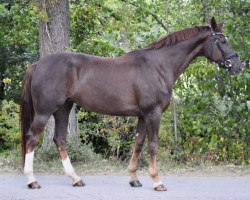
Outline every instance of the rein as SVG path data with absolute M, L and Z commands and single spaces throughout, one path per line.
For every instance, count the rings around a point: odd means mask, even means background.
M 223 35 L 226 39 L 226 36 L 222 33 L 215 33 L 213 29 L 212 28 L 211 26 L 210 29 L 210 30 L 212 34 L 211 47 L 212 47 L 211 54 L 211 59 L 213 56 L 213 42 L 215 41 L 216 44 L 218 48 L 222 54 L 224 58 L 224 61 L 220 63 L 219 62 L 219 66 L 227 70 L 228 71 L 230 71 L 232 69 L 233 65 L 239 61 L 239 57 L 237 53 L 238 52 L 234 52 L 226 56 L 225 52 L 224 51 L 221 46 L 221 45 L 217 40 L 216 35 Z M 234 57 L 238 57 L 237 58 L 232 64 L 230 59 Z

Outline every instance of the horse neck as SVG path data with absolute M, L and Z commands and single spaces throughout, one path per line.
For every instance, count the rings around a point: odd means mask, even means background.
M 172 74 L 174 78 L 173 82 L 175 82 L 178 78 L 185 70 L 188 66 L 195 58 L 199 56 L 203 56 L 203 49 L 204 43 L 208 35 L 208 33 L 201 33 L 198 35 L 188 40 L 183 41 L 172 45 L 166 46 L 156 51 L 162 59 L 159 59 L 159 63 L 155 66 L 163 66 L 167 69 L 166 72 L 168 73 L 172 73 Z

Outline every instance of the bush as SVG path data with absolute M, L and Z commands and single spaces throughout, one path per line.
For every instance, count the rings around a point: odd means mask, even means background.
M 20 145 L 20 141 L 19 122 L 19 105 L 15 104 L 13 101 L 9 101 L 3 100 L 2 103 L 0 113 L 0 144 L 1 142 L 0 150 L 14 148 L 14 146 L 17 147 L 21 146 Z
M 83 141 L 87 144 L 92 143 L 94 151 L 103 155 L 107 158 L 114 157 L 118 159 L 125 160 L 129 159 L 132 154 L 135 133 L 136 131 L 136 118 L 132 117 L 119 117 L 100 115 L 95 113 L 89 112 L 82 108 L 78 112 L 79 125 L 81 137 Z
M 69 137 L 67 141 L 67 148 L 68 154 L 72 163 L 84 163 L 95 162 L 101 160 L 102 158 L 101 156 L 93 152 L 93 149 L 91 144 L 86 145 L 81 143 L 79 140 L 74 137 Z M 44 149 L 40 148 L 36 151 L 36 159 L 41 161 L 48 162 L 59 160 L 59 154 L 55 144 L 51 144 L 48 148 Z

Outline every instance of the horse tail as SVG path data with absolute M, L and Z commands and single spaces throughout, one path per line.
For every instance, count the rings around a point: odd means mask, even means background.
M 21 97 L 20 110 L 20 124 L 21 134 L 22 154 L 22 166 L 24 167 L 25 162 L 26 146 L 26 135 L 28 132 L 30 128 L 32 121 L 33 121 L 34 113 L 33 103 L 31 93 L 31 83 L 33 74 L 37 63 L 33 63 L 29 68 L 26 73 L 22 83 Z

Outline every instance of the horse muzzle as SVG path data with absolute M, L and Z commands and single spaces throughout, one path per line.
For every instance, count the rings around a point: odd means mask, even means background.
M 241 62 L 239 58 L 237 53 L 235 52 L 226 57 L 224 62 L 219 63 L 219 66 L 222 68 L 226 69 L 229 73 L 229 75 L 236 75 L 240 73 L 244 68 L 244 67 Z M 234 56 L 236 58 L 233 61 L 231 60 Z

